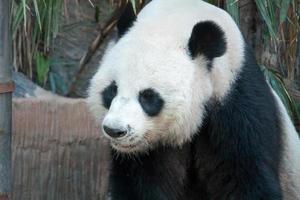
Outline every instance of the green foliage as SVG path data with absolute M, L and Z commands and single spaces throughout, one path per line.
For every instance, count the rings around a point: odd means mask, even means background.
M 286 21 L 287 17 L 288 9 L 290 8 L 291 0 L 282 0 L 281 4 L 278 5 L 280 9 L 280 24 Z
M 299 73 L 300 69 L 296 65 L 297 55 L 297 51 L 299 51 L 298 43 L 300 42 L 297 38 L 300 31 L 299 18 L 300 1 L 296 0 L 255 0 L 259 12 L 267 27 L 268 33 L 266 36 L 272 40 L 270 42 L 264 41 L 265 45 L 271 47 L 275 47 L 275 52 L 277 55 L 277 67 L 280 69 L 283 76 L 293 81 Z M 298 72 L 298 74 L 294 73 Z
M 290 95 L 288 91 L 280 74 L 277 72 L 273 70 L 269 69 L 264 66 L 261 66 L 261 68 L 264 73 L 267 80 L 270 85 L 278 95 L 285 106 L 291 118 L 297 121 L 299 120 L 299 112 L 298 107 L 296 103 L 292 97 Z
M 131 3 L 133 7 L 135 14 L 137 14 L 137 10 L 136 7 L 137 9 L 136 0 L 130 0 Z
M 55 93 L 65 94 L 65 96 L 68 92 L 68 89 L 66 84 L 63 79 L 59 74 L 53 72 L 49 72 L 49 79 L 50 87 L 52 92 Z
M 60 15 L 61 15 L 62 0 L 22 0 L 20 4 L 13 1 L 13 9 L 15 13 L 13 16 L 13 30 L 13 35 L 17 34 L 17 30 L 23 25 L 24 26 L 23 30 L 25 34 L 29 34 L 29 32 L 33 32 L 33 36 L 32 41 L 38 44 L 43 43 L 44 49 L 45 51 L 49 50 L 50 42 L 55 36 L 58 32 Z
M 226 9 L 229 14 L 230 14 L 237 24 L 238 26 L 239 24 L 239 18 L 240 20 L 239 13 L 238 0 L 226 0 Z
M 47 62 L 52 41 L 58 32 L 60 19 L 62 8 L 62 0 L 28 0 L 12 1 L 12 2 L 12 27 L 14 43 L 14 65 L 16 69 L 22 71 L 31 78 L 34 78 L 35 70 L 38 83 L 40 84 L 44 83 L 46 77 L 45 73 L 49 71 L 45 69 Z
M 218 0 L 207 0 L 205 1 L 211 4 L 216 5 L 218 4 Z
M 269 33 L 272 39 L 276 40 L 278 39 L 277 35 L 278 29 L 278 24 L 276 20 L 276 13 L 274 0 L 255 0 L 257 7 L 260 13 L 268 28 Z M 286 0 L 282 0 L 284 1 Z
M 36 65 L 37 75 L 37 80 L 40 85 L 44 85 L 46 80 L 47 80 L 47 75 L 49 71 L 49 61 L 44 55 L 39 52 L 37 52 L 35 56 Z

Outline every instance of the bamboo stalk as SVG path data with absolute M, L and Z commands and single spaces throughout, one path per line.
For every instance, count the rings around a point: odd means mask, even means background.
M 7 200 L 11 190 L 11 116 L 12 100 L 12 96 L 11 92 L 1 93 L 0 91 L 0 200 Z M 10 0 L 1 0 L 0 3 L 0 84 L 5 85 L 3 84 L 11 82 L 12 70 L 12 63 L 11 50 L 12 52 L 11 43 L 12 45 L 11 39 L 10 28 L 9 23 L 10 17 Z

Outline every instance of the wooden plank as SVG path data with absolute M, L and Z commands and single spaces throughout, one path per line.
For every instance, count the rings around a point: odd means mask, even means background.
M 8 195 L 0 195 L 0 200 L 8 200 L 9 199 Z
M 14 99 L 13 106 L 13 189 L 12 199 L 19 200 L 86 200 L 100 200 L 105 199 L 106 194 L 109 163 L 109 146 L 96 126 L 86 108 L 83 100 L 76 100 L 60 98 L 46 99 L 38 99 L 34 98 L 24 99 Z

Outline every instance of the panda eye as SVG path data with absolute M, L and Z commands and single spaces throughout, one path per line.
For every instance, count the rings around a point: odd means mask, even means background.
M 141 98 L 145 101 L 151 102 L 152 101 L 153 101 L 156 95 L 154 91 L 152 89 L 148 89 L 146 90 L 145 90 L 141 92 L 140 93 L 140 98 Z
M 109 86 L 104 89 L 102 93 L 101 92 L 103 104 L 105 108 L 109 109 L 112 101 L 115 97 L 117 94 L 118 87 L 117 86 L 115 81 L 113 81 Z
M 159 93 L 150 88 L 151 89 L 146 89 L 140 92 L 139 95 L 138 99 L 142 108 L 147 115 L 152 117 L 158 115 L 162 108 L 164 104 L 164 102 Z

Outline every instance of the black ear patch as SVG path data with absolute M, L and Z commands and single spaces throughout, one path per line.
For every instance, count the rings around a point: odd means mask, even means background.
M 120 17 L 117 24 L 118 32 L 118 34 L 119 38 L 123 36 L 133 24 L 136 19 L 136 15 L 134 11 L 133 6 L 131 3 L 132 2 L 128 2 L 124 11 Z
M 199 55 L 204 55 L 207 59 L 211 61 L 213 58 L 222 56 L 226 51 L 226 41 L 224 33 L 218 25 L 212 21 L 203 21 L 205 22 L 200 22 L 195 25 L 192 31 L 192 33 L 188 43 L 188 48 L 193 59 L 195 58 Z

